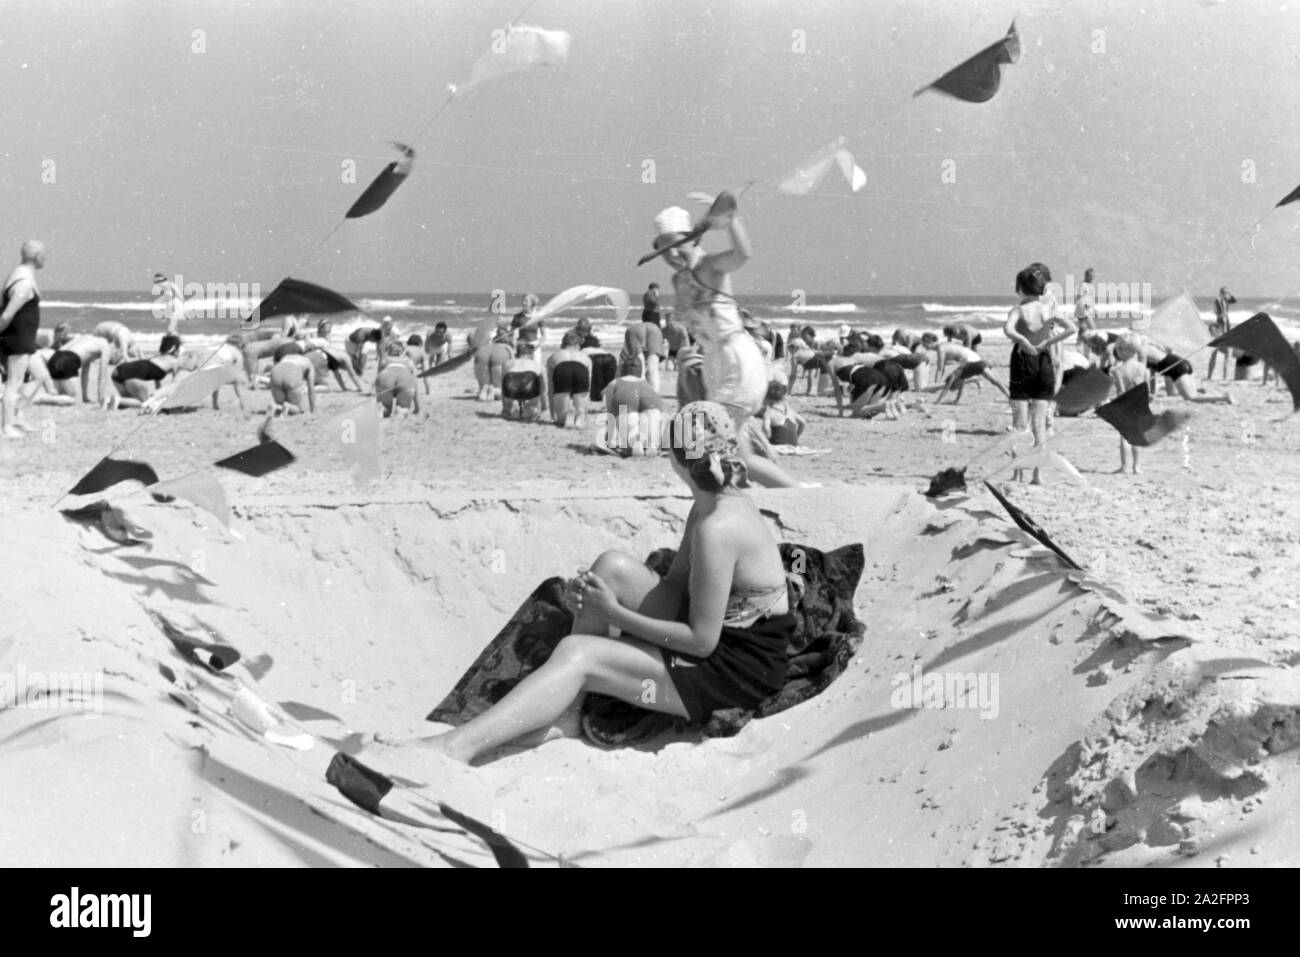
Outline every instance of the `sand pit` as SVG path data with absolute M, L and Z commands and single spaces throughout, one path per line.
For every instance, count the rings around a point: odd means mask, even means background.
M 861 540 L 868 556 L 855 604 L 868 633 L 850 669 L 822 695 L 723 739 L 668 737 L 637 749 L 604 750 L 581 741 L 558 741 L 488 762 L 462 808 L 510 835 L 582 865 L 1003 865 L 1283 863 L 1294 856 L 1300 693 L 1291 672 L 1220 647 L 1215 635 L 1146 616 L 1116 592 L 1071 572 L 1022 536 L 984 495 L 939 509 L 909 488 L 883 485 L 757 493 L 781 540 L 829 548 Z M 186 508 L 140 504 L 130 514 L 155 537 L 128 549 L 47 509 L 9 507 L 3 515 L 13 553 L 31 556 L 30 585 L 0 642 L 0 675 L 102 674 L 102 693 L 55 710 L 34 699 L 0 712 L 0 760 L 9 771 L 0 801 L 5 820 L 24 822 L 0 836 L 4 860 L 41 865 L 492 865 L 485 847 L 432 814 L 422 829 L 372 817 L 346 801 L 322 776 L 334 747 L 352 747 L 361 732 L 414 726 L 540 580 L 585 566 L 604 548 L 624 547 L 641 556 L 677 542 L 689 501 L 673 493 L 445 493 L 427 500 L 351 501 L 345 496 L 242 499 L 234 539 Z M 241 682 L 318 738 L 307 753 L 270 743 L 227 714 Z M 243 652 L 241 664 L 219 676 L 182 657 L 163 636 L 160 615 L 194 634 L 215 635 Z

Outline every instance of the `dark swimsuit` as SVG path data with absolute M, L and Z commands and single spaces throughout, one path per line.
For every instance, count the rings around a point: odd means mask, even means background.
M 1025 352 L 1017 345 L 1013 347 L 1010 364 L 1009 398 L 1013 401 L 1050 400 L 1056 392 L 1055 371 L 1050 352 L 1040 352 L 1032 355 Z
M 1192 375 L 1194 370 L 1188 361 L 1171 352 L 1167 352 L 1165 358 L 1155 361 L 1147 359 L 1146 364 L 1148 370 L 1162 374 L 1173 382 L 1184 376 Z
M 505 373 L 502 380 L 502 394 L 503 398 L 516 401 L 524 401 L 538 398 L 541 393 L 541 379 L 535 372 L 522 370 Z
M 612 354 L 604 353 L 589 356 L 592 363 L 590 397 L 591 401 L 600 401 L 607 386 L 617 378 L 618 361 Z
M 771 444 L 776 445 L 797 446 L 799 437 L 797 428 L 791 419 L 787 417 L 786 421 L 778 425 L 774 423 L 771 427 Z
M 138 380 L 156 382 L 160 382 L 168 376 L 168 371 L 156 365 L 152 360 L 143 359 L 124 362 L 113 369 L 112 378 L 114 382 L 124 382 L 130 380 Z
M 80 371 L 82 363 L 81 357 L 77 353 L 64 350 L 59 350 L 54 352 L 47 362 L 47 366 L 51 379 L 58 381 L 70 379 L 76 376 Z
M 893 391 L 889 378 L 880 370 L 872 366 L 854 366 L 851 371 L 850 381 L 851 387 L 851 400 L 855 401 L 870 390 L 877 387 L 884 393 L 889 393 Z
M 0 357 L 15 355 L 31 355 L 37 351 L 37 333 L 40 323 L 39 294 L 34 292 L 32 297 L 19 308 L 6 328 L 0 332 Z M 21 277 L 4 290 L 3 297 L 0 301 L 0 313 L 8 306 L 13 285 L 22 280 Z
M 752 709 L 785 686 L 788 667 L 788 644 L 798 623 L 793 610 L 779 615 L 764 615 L 746 626 L 723 624 L 717 645 L 707 657 L 701 658 L 660 648 L 661 657 L 691 721 L 702 722 L 715 711 L 731 708 Z M 683 599 L 678 621 L 689 621 L 689 597 Z M 798 597 L 787 582 L 786 594 L 791 610 L 795 607 Z M 730 596 L 728 604 L 729 609 L 737 596 Z
M 572 360 L 557 363 L 553 370 L 553 393 L 558 394 L 568 394 L 589 393 L 591 386 L 591 377 L 587 368 L 583 363 Z
M 304 350 L 300 342 L 290 340 L 278 346 L 273 354 L 273 364 L 279 362 L 286 356 L 295 354 L 300 355 L 304 354 Z

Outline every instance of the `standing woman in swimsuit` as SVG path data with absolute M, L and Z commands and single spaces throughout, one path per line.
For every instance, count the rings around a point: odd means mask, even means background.
M 137 359 L 119 364 L 112 370 L 111 379 L 118 393 L 109 397 L 108 408 L 125 408 L 141 406 L 151 396 L 159 384 L 169 375 L 173 375 L 180 367 L 181 338 L 167 333 L 162 339 L 159 354 L 151 359 Z
M 1032 428 L 1035 449 L 1046 441 L 1048 407 L 1056 392 L 1057 378 L 1051 354 L 1052 346 L 1077 332 L 1073 320 L 1055 315 L 1055 300 L 1042 300 L 1050 274 L 1039 264 L 1033 264 L 1016 275 L 1016 290 L 1022 300 L 1010 310 L 1003 332 L 1013 344 L 1010 365 L 1010 382 L 1009 395 L 1013 410 L 1013 428 L 1022 432 Z M 1033 484 L 1042 484 L 1040 469 L 1034 469 Z
M 30 240 L 21 247 L 21 261 L 6 280 L 0 300 L 0 364 L 4 365 L 7 377 L 0 407 L 0 427 L 5 438 L 24 438 L 29 427 L 17 418 L 19 401 L 29 402 L 40 384 L 34 383 L 27 389 L 23 388 L 31 357 L 37 350 L 37 334 L 40 322 L 40 295 L 34 272 L 44 266 L 45 248 L 40 241 Z
M 673 470 L 695 497 L 674 562 L 662 578 L 629 553 L 606 551 L 568 586 L 568 598 L 575 615 L 572 633 L 558 644 L 549 659 L 490 709 L 450 732 L 376 751 L 389 772 L 425 780 L 444 756 L 463 763 L 532 731 L 549 728 L 571 735 L 579 734 L 582 700 L 589 691 L 608 695 L 641 708 L 701 722 L 717 709 L 753 708 L 784 686 L 787 672 L 786 646 L 795 629 L 794 602 L 777 543 L 754 501 L 738 487 L 747 472 L 730 411 L 713 402 L 698 402 L 681 409 L 671 422 Z

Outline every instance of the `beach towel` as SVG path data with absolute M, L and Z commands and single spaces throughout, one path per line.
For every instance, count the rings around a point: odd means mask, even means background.
M 778 713 L 821 692 L 842 673 L 861 643 L 865 628 L 853 611 L 853 598 L 865 564 L 862 545 L 851 544 L 827 553 L 804 545 L 784 543 L 779 547 L 786 570 L 802 580 L 801 594 L 794 609 L 798 624 L 788 646 L 789 666 L 785 687 L 753 708 L 716 711 L 700 726 L 668 715 L 650 712 L 603 695 L 588 694 L 583 705 L 583 731 L 590 740 L 607 746 L 626 746 L 639 743 L 671 729 L 700 731 L 705 737 L 732 737 L 752 719 Z M 491 641 L 450 692 L 427 716 L 427 720 L 460 726 L 504 697 L 518 682 L 547 660 L 554 648 L 572 627 L 572 616 L 563 603 L 564 580 L 555 576 L 539 585 L 495 638 Z M 645 564 L 660 574 L 665 574 L 676 551 L 662 548 L 651 555 Z

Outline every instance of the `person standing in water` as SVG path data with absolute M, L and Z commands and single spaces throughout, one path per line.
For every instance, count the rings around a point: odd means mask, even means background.
M 703 361 L 703 381 L 709 400 L 726 408 L 734 423 L 742 459 L 750 477 L 759 484 L 770 487 L 798 487 L 800 483 L 773 462 L 756 455 L 746 428 L 749 420 L 761 409 L 768 387 L 767 367 L 755 341 L 744 329 L 732 289 L 731 274 L 751 259 L 752 246 L 738 216 L 731 217 L 728 227 L 733 247 L 719 253 L 705 254 L 697 243 L 680 244 L 663 255 L 672 272 L 678 313 L 685 316 L 693 339 L 700 345 Z M 692 228 L 689 212 L 679 207 L 666 208 L 655 217 L 656 250 L 680 241 Z
M 4 365 L 7 377 L 0 407 L 0 427 L 5 438 L 24 438 L 31 427 L 18 418 L 19 403 L 30 402 L 38 385 L 33 383 L 28 390 L 23 387 L 32 355 L 37 351 L 37 335 L 40 323 L 40 294 L 35 274 L 45 263 L 45 249 L 41 241 L 28 240 L 21 248 L 19 264 L 7 278 L 0 296 L 0 362 Z

